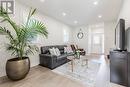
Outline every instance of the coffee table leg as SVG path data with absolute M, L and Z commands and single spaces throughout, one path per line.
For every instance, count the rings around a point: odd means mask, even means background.
M 82 60 L 82 64 L 80 65 L 84 66 L 87 66 L 88 69 L 88 59 L 84 59 L 86 60 Z
M 72 59 L 71 64 L 71 69 L 73 73 L 73 68 L 74 64 Z
M 88 69 L 88 59 L 86 59 L 86 65 Z

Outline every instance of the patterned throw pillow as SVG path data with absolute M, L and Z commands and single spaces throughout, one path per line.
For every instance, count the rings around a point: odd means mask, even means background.
M 57 48 L 52 47 L 54 48 L 49 49 L 50 54 L 53 55 L 60 56 L 61 55 L 59 49 Z
M 61 54 L 59 49 L 57 48 L 55 48 L 55 51 L 57 55 L 55 56 L 60 56 Z
M 70 46 L 66 46 L 68 47 L 64 47 L 64 51 L 65 53 L 69 53 L 73 52 Z
M 52 48 L 50 48 L 49 51 L 51 55 L 57 55 L 57 54 L 54 47 Z

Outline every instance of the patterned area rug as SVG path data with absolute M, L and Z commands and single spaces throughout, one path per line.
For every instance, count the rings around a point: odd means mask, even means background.
M 96 78 L 97 76 L 98 71 L 100 66 L 100 62 L 92 61 L 92 60 L 87 62 L 89 63 L 87 65 L 85 59 L 84 61 L 80 59 L 75 59 L 74 62 L 74 69 L 72 73 L 72 67 L 71 62 L 65 64 L 53 70 L 52 71 L 59 74 L 64 75 L 64 76 L 74 80 L 79 81 L 84 84 L 88 87 L 94 87 Z

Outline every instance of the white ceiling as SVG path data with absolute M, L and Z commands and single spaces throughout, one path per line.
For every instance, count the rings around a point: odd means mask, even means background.
M 19 0 L 20 2 L 30 6 L 34 7 L 38 9 L 43 13 L 60 21 L 71 26 L 78 26 L 90 24 L 100 22 L 116 20 L 118 16 L 119 12 L 123 2 L 123 0 Z M 92 4 L 96 1 L 99 3 L 96 5 Z M 66 16 L 63 16 L 62 13 L 65 12 L 66 14 Z M 99 15 L 102 15 L 102 18 L 98 18 Z M 78 21 L 77 25 L 76 23 L 75 25 L 74 21 Z M 42 1 L 44 2 L 41 2 Z

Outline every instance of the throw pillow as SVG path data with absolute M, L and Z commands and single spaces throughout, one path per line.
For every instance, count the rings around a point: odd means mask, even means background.
M 54 47 L 52 48 L 50 48 L 49 51 L 51 55 L 57 55 L 57 54 Z
M 54 55 L 54 53 L 53 49 L 50 48 L 49 51 L 51 55 Z
M 57 55 L 57 53 L 55 48 L 53 47 L 52 49 L 54 53 L 54 55 L 58 56 Z
M 64 53 L 67 53 L 67 47 L 64 47 Z
M 73 52 L 72 48 L 70 46 L 66 47 L 68 48 L 69 53 Z
M 58 56 L 62 55 L 60 53 L 60 50 L 57 48 L 55 48 L 56 55 Z
M 72 47 L 66 46 L 68 47 L 64 47 L 64 51 L 65 53 L 69 53 L 73 52 L 71 48 Z

